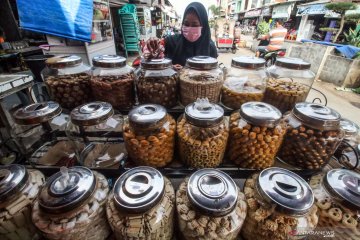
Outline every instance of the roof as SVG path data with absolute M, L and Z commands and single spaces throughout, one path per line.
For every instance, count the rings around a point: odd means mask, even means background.
M 330 0 L 319 0 L 311 2 L 310 2 L 298 5 L 301 6 L 305 6 L 317 4 L 323 4 L 331 2 Z

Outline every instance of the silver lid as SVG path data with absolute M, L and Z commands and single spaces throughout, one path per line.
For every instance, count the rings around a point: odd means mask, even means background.
M 257 188 L 261 196 L 265 198 L 268 202 L 275 203 L 277 211 L 289 214 L 296 214 L 301 215 L 306 213 L 313 206 L 314 200 L 314 196 L 312 191 L 310 187 L 306 181 L 296 174 L 288 170 L 280 168 L 273 167 L 263 170 L 259 175 L 257 181 Z
M 48 102 L 35 103 L 19 109 L 13 114 L 13 117 L 16 123 L 22 125 L 30 125 L 37 124 L 50 121 L 51 120 L 60 114 L 61 114 L 62 110 L 59 104 L 55 102 L 50 101 Z
M 340 121 L 341 117 L 338 112 L 326 106 L 313 103 L 303 102 L 296 104 L 293 110 L 294 115 L 303 122 L 317 129 L 324 130 L 334 130 L 339 129 Z
M 328 172 L 324 177 L 324 184 L 327 189 L 331 193 L 335 194 L 335 196 L 341 199 L 350 207 L 360 209 L 360 174 L 350 170 L 344 169 L 333 169 Z
M 273 128 L 274 127 L 278 124 L 282 116 L 281 112 L 275 107 L 269 104 L 261 102 L 248 102 L 241 105 L 240 112 L 241 117 L 246 121 L 257 126 L 264 126 Z
M 148 60 L 144 59 L 141 60 L 141 67 L 145 69 L 152 70 L 160 70 L 168 68 L 172 66 L 172 62 L 171 59 L 165 58 L 161 58 L 163 59 L 152 59 Z
M 241 68 L 253 69 L 256 69 L 264 67 L 266 62 L 264 59 L 251 56 L 239 56 L 241 57 L 236 57 L 232 59 L 232 63 L 230 64 L 234 67 Z
M 51 58 L 48 58 L 46 61 L 46 65 L 47 65 L 51 68 L 61 68 L 74 66 L 82 63 L 82 60 L 80 56 L 74 55 L 64 55 L 60 56 L 56 56 Z
M 27 171 L 25 167 L 22 165 L 12 164 L 14 165 L 0 166 L 0 202 L 4 202 L 9 199 L 22 189 L 26 184 L 29 176 Z
M 79 106 L 73 109 L 70 116 L 71 118 L 71 122 L 76 125 L 83 126 L 93 126 L 101 123 L 105 121 L 111 117 L 114 113 L 113 109 L 111 104 L 106 102 L 90 102 L 92 103 L 87 103 Z
M 277 59 L 274 65 L 290 69 L 297 70 L 303 70 L 310 69 L 311 65 L 310 63 L 303 60 L 299 58 L 292 58 L 286 57 L 277 58 Z
M 147 211 L 155 206 L 162 198 L 164 192 L 165 186 L 165 182 L 163 177 L 161 173 L 157 170 L 151 167 L 135 167 L 121 175 L 116 182 L 114 186 L 114 198 L 116 207 L 121 211 L 133 212 L 138 213 Z
M 218 62 L 216 58 L 214 58 L 206 56 L 196 56 L 187 59 L 186 64 L 188 67 L 201 70 L 208 70 L 217 68 L 218 64 Z
M 219 123 L 223 120 L 224 112 L 223 108 L 216 104 L 210 103 L 207 98 L 203 99 L 199 99 L 194 103 L 192 103 L 186 106 L 185 111 L 185 116 L 187 120 L 187 121 L 196 126 L 207 127 Z
M 155 127 L 164 120 L 167 114 L 166 109 L 162 106 L 155 104 L 146 104 L 136 107 L 130 111 L 128 115 L 129 121 L 130 126 L 134 128 L 150 128 Z
M 343 129 L 347 137 L 348 136 L 355 136 L 359 134 L 359 126 L 355 123 L 347 119 L 343 118 L 340 121 L 340 128 Z
M 235 208 L 238 198 L 238 189 L 235 183 L 230 176 L 223 172 L 219 170 L 213 169 L 201 169 L 192 174 L 189 179 L 187 189 L 187 194 L 191 203 L 195 206 L 201 211 L 208 215 L 215 216 L 223 216 L 231 212 Z
M 81 205 L 93 192 L 95 188 L 96 184 L 96 179 L 92 171 L 85 167 L 76 166 L 68 169 L 65 167 L 61 167 L 60 172 L 53 175 L 49 178 L 43 188 L 42 188 L 38 198 L 41 209 L 47 212 L 56 214 L 65 212 L 70 211 Z
M 111 68 L 122 67 L 126 65 L 126 58 L 116 55 L 99 55 L 101 56 L 97 56 L 92 59 L 93 65 L 97 67 L 107 68 Z

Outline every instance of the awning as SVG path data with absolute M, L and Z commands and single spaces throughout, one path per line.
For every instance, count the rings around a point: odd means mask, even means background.
M 244 18 L 252 18 L 259 17 L 261 13 L 261 9 L 254 9 L 247 11 L 244 16 Z
M 332 11 L 327 9 L 325 6 L 328 2 L 331 2 L 328 0 L 319 0 L 321 1 L 310 2 L 312 3 L 303 4 L 298 6 L 297 15 L 297 16 L 312 15 L 326 15 L 323 17 L 332 18 L 338 18 L 341 16 L 340 15 Z
M 263 7 L 261 11 L 261 15 L 264 16 L 271 16 L 272 14 L 272 8 L 270 7 Z
M 285 3 L 283 4 L 275 5 L 273 8 L 272 14 L 272 18 L 289 18 L 292 10 L 294 6 L 294 3 Z

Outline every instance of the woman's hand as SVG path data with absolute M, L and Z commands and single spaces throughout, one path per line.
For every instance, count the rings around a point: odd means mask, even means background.
M 148 60 L 151 59 L 155 59 L 164 58 L 164 51 L 165 49 L 163 45 L 161 44 L 159 39 L 155 38 L 152 38 L 148 39 L 145 45 L 142 50 L 143 52 L 143 57 Z
M 173 68 L 177 71 L 178 71 L 182 70 L 183 66 L 179 64 L 175 64 L 174 66 L 173 64 Z

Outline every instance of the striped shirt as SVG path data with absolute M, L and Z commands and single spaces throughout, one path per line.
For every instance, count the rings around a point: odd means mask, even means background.
M 287 29 L 281 26 L 271 30 L 269 33 L 269 45 L 267 46 L 267 50 L 270 51 L 275 51 L 281 49 L 283 44 L 284 44 L 284 40 L 287 34 Z

